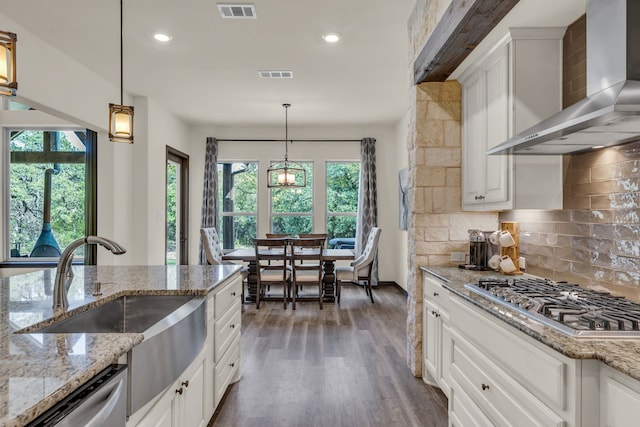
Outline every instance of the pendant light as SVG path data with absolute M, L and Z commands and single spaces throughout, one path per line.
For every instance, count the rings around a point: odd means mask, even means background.
M 134 143 L 133 124 L 134 109 L 133 106 L 127 106 L 123 105 L 123 0 L 120 0 L 120 105 L 109 103 L 109 139 L 114 142 Z
M 288 144 L 293 141 L 288 141 L 288 109 L 291 105 L 287 103 L 282 105 L 285 109 L 285 154 L 284 161 L 279 162 L 272 165 L 267 169 L 267 178 L 268 188 L 297 188 L 306 186 L 306 171 L 301 164 L 288 160 Z
M 15 96 L 18 85 L 16 79 L 16 47 L 17 37 L 15 33 L 0 31 L 0 95 Z

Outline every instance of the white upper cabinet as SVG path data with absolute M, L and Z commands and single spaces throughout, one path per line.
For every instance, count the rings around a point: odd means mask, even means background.
M 493 210 L 539 208 L 556 209 L 562 207 L 562 156 L 486 155 L 486 151 L 561 109 L 562 89 L 562 39 L 564 28 L 548 28 L 515 28 L 485 55 L 462 73 L 459 79 L 462 85 L 463 166 L 462 198 L 463 210 Z

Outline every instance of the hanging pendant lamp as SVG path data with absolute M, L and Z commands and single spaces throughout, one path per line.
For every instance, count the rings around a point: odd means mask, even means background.
M 16 47 L 17 37 L 15 33 L 0 31 L 0 95 L 11 96 L 15 96 L 18 85 L 16 79 Z
M 109 103 L 109 137 L 110 141 L 115 142 L 134 143 L 133 122 L 134 110 L 133 106 L 127 106 L 123 105 L 123 0 L 120 0 L 120 105 Z
M 267 178 L 268 188 L 298 188 L 306 186 L 306 171 L 303 166 L 299 163 L 288 160 L 288 144 L 293 141 L 288 141 L 288 109 L 291 105 L 287 103 L 282 105 L 285 109 L 285 156 L 283 161 L 273 164 L 267 169 Z

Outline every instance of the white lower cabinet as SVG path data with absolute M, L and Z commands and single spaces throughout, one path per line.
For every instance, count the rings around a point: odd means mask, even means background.
M 174 427 L 191 426 L 196 427 L 205 426 L 208 421 L 205 399 L 205 376 L 206 352 L 204 348 L 193 362 L 173 384 L 167 388 L 146 415 L 136 425 L 140 427 Z
M 429 384 L 439 386 L 445 395 L 449 396 L 450 384 L 449 386 L 451 353 L 451 337 L 449 315 L 447 307 L 448 303 L 448 293 L 439 282 L 425 275 L 423 279 L 423 293 L 424 297 L 423 306 L 423 380 Z
M 600 426 L 605 427 L 626 427 L 640 424 L 640 382 L 609 367 L 604 364 L 600 372 Z
M 443 287 L 445 281 L 423 270 L 423 378 L 427 383 L 441 387 L 449 399 L 449 424 L 454 427 L 489 426 L 626 427 L 640 425 L 640 381 L 633 378 L 594 359 L 571 359 L 532 338 L 458 295 Z
M 229 385 L 240 379 L 240 347 L 242 278 L 238 273 L 225 284 L 219 286 L 209 294 L 207 301 L 207 335 L 204 347 L 188 368 L 176 380 L 173 384 L 151 402 L 131 416 L 127 422 L 127 427 L 199 427 L 206 426 Z

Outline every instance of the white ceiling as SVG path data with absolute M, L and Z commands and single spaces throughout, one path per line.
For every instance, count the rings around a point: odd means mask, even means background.
M 284 117 L 282 103 L 291 103 L 289 122 L 294 125 L 357 125 L 397 123 L 407 110 L 409 81 L 408 36 L 407 21 L 417 0 L 254 0 L 258 20 L 221 19 L 215 0 L 124 0 L 124 89 L 132 95 L 149 96 L 188 123 L 237 126 L 248 125 L 281 125 Z M 106 79 L 119 85 L 119 0 L 0 0 L 0 12 L 59 48 Z M 585 0 L 521 0 L 500 25 L 502 34 L 508 25 L 529 26 L 567 25 L 584 12 Z M 295 79 L 260 79 L 257 70 L 293 70 Z M 327 45 L 320 36 L 329 31 L 341 33 L 344 39 L 336 45 Z M 151 36 L 159 31 L 169 33 L 174 39 L 165 45 L 156 41 Z
M 221 19 L 215 0 L 124 0 L 124 90 L 132 94 L 150 97 L 190 124 L 257 125 L 282 124 L 284 119 L 283 102 L 292 103 L 289 113 L 290 123 L 297 125 L 360 124 L 394 124 L 406 113 L 408 82 L 408 37 L 407 22 L 416 0 L 250 0 L 237 3 L 254 3 L 258 19 L 253 20 Z M 19 23 L 107 79 L 119 85 L 119 0 L 0 0 L 0 13 Z M 260 79 L 257 70 L 293 70 L 295 79 Z M 334 45 L 326 44 L 320 36 L 329 31 L 341 33 L 344 40 Z M 172 35 L 173 40 L 163 45 L 151 37 L 159 31 Z

